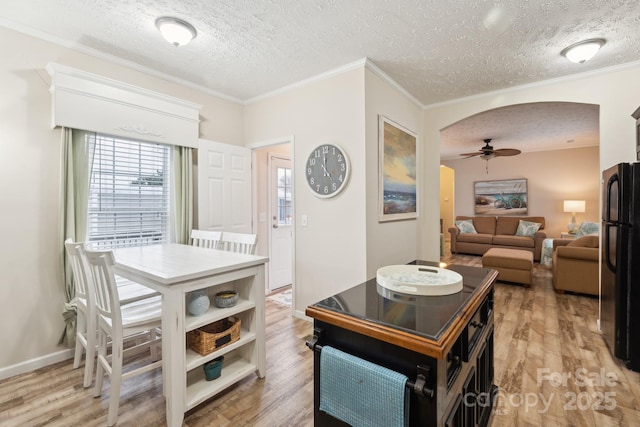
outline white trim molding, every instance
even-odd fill
[[[61,126],[98,132],[116,136],[131,137],[148,141],[179,145],[196,148],[198,144],[199,132],[199,113],[202,106],[194,103],[69,67],[55,63],[49,63],[46,68],[51,77],[52,111],[52,127]]]
[[[21,362],[17,364],[0,368],[0,381],[10,378],[14,376],[34,371],[38,369],[71,359],[74,357],[73,349],[64,349],[66,350],[57,351],[53,353],[32,359]]]

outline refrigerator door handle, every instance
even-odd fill
[[[610,263],[610,247],[609,242],[610,230],[609,232],[610,227],[614,226],[613,224],[605,223],[604,236],[603,247],[604,245],[604,254],[605,262],[608,268],[611,272],[615,273],[617,267]]]

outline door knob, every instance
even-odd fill
[[[278,228],[278,225],[277,224],[273,224],[272,227],[274,228]]]

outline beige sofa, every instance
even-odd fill
[[[473,217],[459,216],[455,220],[472,220],[477,233],[463,233],[455,226],[448,229],[451,236],[451,253],[482,255],[491,248],[503,248],[525,250],[532,252],[535,261],[539,262],[542,250],[542,243],[547,234],[543,231],[545,224],[544,217],[514,217],[502,216],[498,217],[488,216],[484,217],[478,216]],[[533,237],[515,236],[520,220],[540,223],[541,227]]]
[[[595,235],[588,235],[574,240],[558,239],[554,239],[553,244],[554,248],[552,269],[553,273],[553,288],[559,293],[566,291],[599,296],[599,236]]]

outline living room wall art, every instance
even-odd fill
[[[381,115],[379,115],[379,221],[388,221],[417,218],[418,214],[417,207],[418,182],[417,177],[417,135],[413,132]]]
[[[527,180],[523,178],[521,179],[500,180],[486,181],[477,181],[474,183],[475,215],[526,215],[528,210]]]

